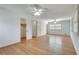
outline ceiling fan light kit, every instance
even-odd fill
[[[33,11],[32,11],[34,16],[39,16],[45,11],[44,8],[43,9],[40,5],[36,4],[33,6]]]

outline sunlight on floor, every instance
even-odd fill
[[[52,49],[53,50],[57,52],[61,50],[62,50],[62,43],[63,43],[61,38],[53,37],[50,36],[49,39],[49,45]]]

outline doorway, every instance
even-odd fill
[[[20,31],[21,43],[27,42],[26,41],[26,26],[27,28],[26,19],[22,17],[20,19]]]
[[[37,21],[36,20],[32,20],[32,38],[36,38],[37,36]]]

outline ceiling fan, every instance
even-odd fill
[[[34,16],[39,16],[45,12],[47,12],[47,8],[44,8],[37,4],[33,4],[31,5],[32,9],[32,12]]]

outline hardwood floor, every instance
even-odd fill
[[[46,36],[37,37],[39,38],[34,38],[31,40],[25,41],[12,45],[6,47],[0,48],[0,54],[3,55],[76,55],[76,52],[75,51],[70,37],[66,36],[51,35],[44,35]]]

